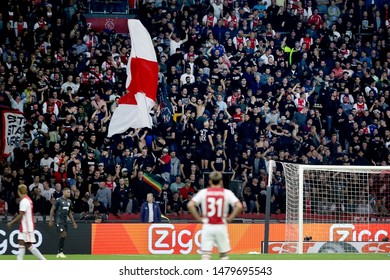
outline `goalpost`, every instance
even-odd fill
[[[385,187],[389,188],[390,178],[390,167],[386,166],[337,166],[301,165],[281,162],[285,179],[286,203],[286,222],[285,241],[297,242],[297,253],[311,252],[307,247],[316,247],[314,251],[330,253],[335,252],[357,252],[356,248],[348,242],[355,242],[378,241],[385,236],[385,232],[379,232],[374,236],[370,230],[370,220],[378,205],[376,201],[381,199],[378,194],[382,192]]]

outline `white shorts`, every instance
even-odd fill
[[[228,229],[226,224],[220,224],[216,225],[204,224],[202,228],[201,247],[202,252],[212,252],[215,244],[218,248],[219,253],[227,253],[231,250],[229,237],[228,233]]]
[[[36,243],[35,235],[34,232],[30,232],[26,233],[22,232],[19,232],[18,235],[18,240],[22,240],[26,243]]]

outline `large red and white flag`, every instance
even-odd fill
[[[125,132],[128,128],[137,128],[152,127],[152,120],[150,114],[151,109],[154,107],[156,100],[156,95],[158,83],[158,65],[156,55],[150,35],[146,29],[139,20],[129,19],[128,24],[129,32],[131,40],[131,52],[127,68],[126,94],[119,99],[119,103],[113,114],[108,130],[108,138],[116,134]]]

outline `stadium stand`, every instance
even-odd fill
[[[91,29],[86,18],[92,14],[118,14],[129,11],[129,1],[43,0],[8,0],[8,5],[0,6],[0,104],[23,111],[28,121],[23,138],[10,156],[0,160],[0,215],[4,219],[18,210],[17,185],[23,183],[29,186],[37,215],[48,215],[51,205],[66,185],[71,188],[75,214],[109,214],[108,220],[138,220],[139,207],[153,189],[141,179],[145,171],[152,176],[162,176],[161,194],[157,196],[162,212],[172,219],[190,219],[185,207],[192,194],[207,185],[207,175],[210,170],[218,170],[226,173],[225,186],[233,189],[246,205],[242,219],[260,219],[264,217],[266,170],[274,168],[271,211],[275,220],[283,220],[285,211],[285,184],[281,165],[269,166],[269,160],[318,165],[388,165],[390,161],[390,82],[390,17],[388,0],[293,1],[259,0],[238,1],[218,0],[171,1],[148,0],[138,3],[138,17],[151,34],[159,62],[158,103],[152,113],[154,125],[152,129],[130,129],[125,133],[107,138],[107,128],[120,96],[125,95],[126,65],[131,48],[128,34],[120,34],[110,27],[100,31]],[[373,217],[388,216],[390,182],[373,181],[368,187],[370,194],[369,210]],[[95,195],[103,185],[112,191],[111,203],[104,203]],[[130,9],[136,6],[132,0]]]

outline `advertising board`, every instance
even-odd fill
[[[196,254],[200,252],[201,224],[92,224],[92,254]],[[378,243],[390,233],[390,224],[371,224],[368,226],[365,224],[312,224],[304,226],[304,232],[310,234],[313,242],[324,242],[319,245],[329,242],[341,241],[346,242],[375,242],[373,243],[363,243],[368,246],[358,249],[362,251],[374,250],[377,243],[378,250],[386,250],[386,246]],[[264,234],[264,224],[229,224],[228,226],[232,249],[231,254],[244,254],[252,252],[260,252]],[[284,244],[285,236],[285,224],[270,224],[270,241],[278,241],[283,249],[274,249],[292,251],[296,250],[296,243],[292,242]],[[317,244],[311,245],[305,242],[305,246],[317,248]]]
[[[75,231],[69,224],[68,229],[69,230],[64,249],[67,254],[90,254],[91,250],[91,224],[87,223],[86,224],[80,223]],[[42,254],[56,254],[59,240],[59,236],[55,227],[50,228],[47,223],[37,223],[35,229],[35,235],[37,242],[34,246],[38,247]],[[8,229],[6,225],[0,223],[0,255],[7,254],[16,254],[18,250],[18,228]]]
[[[303,253],[390,253],[390,242],[350,242],[339,241],[335,242],[303,242]],[[268,253],[271,254],[288,254],[297,253],[298,249],[298,242],[289,242],[281,241],[279,242],[269,242]]]

